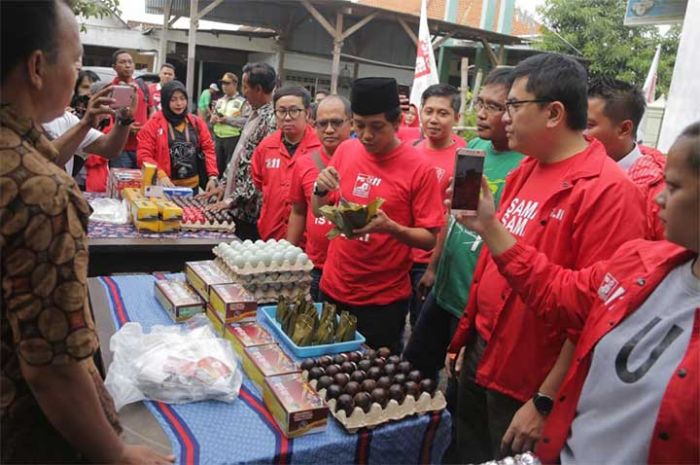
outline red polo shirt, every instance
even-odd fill
[[[257,223],[260,236],[264,240],[271,238],[279,240],[286,238],[287,226],[291,209],[290,190],[293,169],[298,159],[308,152],[314,150],[321,150],[321,145],[314,130],[308,125],[293,157],[288,151],[282,140],[282,131],[278,130],[263,139],[255,150],[252,156],[251,169],[254,185],[263,193],[263,201],[260,216]]]
[[[445,193],[450,184],[450,180],[454,173],[456,150],[466,146],[466,142],[460,136],[454,135],[452,137],[453,142],[449,147],[438,150],[434,150],[427,147],[427,139],[423,140],[415,146],[416,150],[425,157],[426,162],[434,168],[437,177],[440,195],[444,202],[447,197]],[[420,249],[412,249],[413,262],[429,264],[433,252]]]
[[[354,139],[342,143],[336,150],[330,165],[335,167],[340,177],[340,189],[344,198],[351,202],[366,204],[379,197],[385,200],[381,208],[393,221],[405,226],[438,230],[444,223],[443,209],[434,170],[410,144],[402,143],[389,153],[378,155],[367,152],[358,140]],[[409,271],[412,265],[411,247],[384,233],[373,233],[359,238],[347,239],[341,236],[330,241],[322,279],[320,285],[322,291],[336,300],[346,304],[359,306],[376,305],[385,305],[410,296],[411,290]],[[332,203],[338,199],[338,191],[330,194]]]
[[[319,173],[319,167],[314,159],[313,152],[309,152],[298,158],[293,170],[290,192],[290,201],[295,204],[302,204],[306,206],[306,221],[305,225],[306,241],[305,251],[316,268],[322,269],[326,259],[329,241],[326,235],[331,230],[333,225],[323,217],[316,218],[311,204],[311,198],[313,187]],[[322,146],[318,152],[321,163],[327,167],[332,158],[326,154]]]

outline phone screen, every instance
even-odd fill
[[[457,151],[455,169],[453,194],[452,205],[452,210],[454,210],[470,213],[475,213],[477,209],[481,187],[481,180],[483,173],[485,154],[483,150],[474,150],[462,148]]]
[[[134,91],[133,87],[126,85],[115,85],[112,91],[112,97],[116,101],[109,106],[115,109],[127,107],[131,104],[132,95]]]

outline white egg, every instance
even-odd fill
[[[260,254],[260,259],[265,266],[270,266],[272,262],[272,253],[268,251],[265,251]]]
[[[298,256],[297,260],[300,265],[305,265],[309,260],[308,255],[305,253],[300,253]]]
[[[237,255],[232,261],[234,265],[238,268],[242,268],[245,266],[246,260],[244,256],[242,255]]]
[[[279,242],[279,244],[284,245],[286,245],[284,246],[291,244],[285,239],[281,239]]]
[[[263,240],[259,239],[255,241],[255,245],[257,246],[261,246],[266,244],[265,243]]]
[[[275,244],[277,244],[277,240],[273,238],[266,240],[266,245],[269,246]]]
[[[285,259],[291,264],[289,265],[293,265],[296,263],[299,253],[296,251],[292,250],[288,250],[285,254]]]
[[[275,252],[273,255],[272,259],[274,263],[278,265],[282,265],[284,261],[285,257],[283,253],[279,252]]]
[[[251,254],[247,260],[247,261],[251,266],[256,267],[260,261],[259,256],[256,254]]]

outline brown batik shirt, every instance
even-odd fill
[[[89,208],[72,178],[54,164],[57,152],[36,124],[28,119],[18,117],[10,106],[1,106],[0,112],[0,276],[2,295],[0,302],[1,334],[0,414],[2,462],[69,463],[80,459],[79,455],[51,425],[40,408],[20,370],[19,359],[32,366],[60,365],[80,363],[88,372],[93,381],[104,411],[117,432],[120,428],[113,403],[91,358],[98,347],[98,341],[87,303],[87,284],[88,246],[86,233]]]

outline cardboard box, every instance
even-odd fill
[[[181,220],[183,215],[183,210],[173,202],[163,198],[156,198],[151,200],[156,206],[158,210],[158,214],[160,219],[164,221]]]
[[[156,280],[154,287],[154,294],[161,305],[169,314],[174,321],[181,322],[186,320],[195,315],[204,311],[204,302],[186,282],[179,281]]]
[[[286,437],[291,438],[311,433],[321,432],[326,429],[329,410],[325,402],[308,383],[303,380],[300,374],[291,374],[266,378],[263,393],[263,400]]]
[[[217,336],[223,337],[226,333],[226,326],[221,320],[214,310],[208,305],[207,305],[205,313],[208,318],[212,324],[212,325]]]
[[[140,169],[117,168],[110,168],[109,173],[106,191],[108,196],[111,198],[122,198],[122,190],[126,188],[133,188],[142,189],[142,173]]]
[[[158,207],[152,202],[144,198],[138,198],[134,200],[133,199],[131,208],[132,214],[134,221],[149,220],[158,220]]]
[[[239,284],[233,283],[211,285],[209,292],[209,301],[211,306],[219,315],[222,320],[227,323],[235,323],[245,321],[255,321],[257,312],[257,301],[254,296],[247,291]]]
[[[266,330],[259,324],[255,322],[244,322],[225,326],[224,338],[230,341],[234,349],[242,359],[244,356],[244,352],[246,348],[276,343],[274,339],[267,330]]]
[[[267,377],[295,373],[300,373],[299,369],[290,357],[276,344],[269,344],[265,345],[250,347],[244,349],[243,365],[244,369],[248,376],[258,387],[261,392],[264,390],[264,379]]]
[[[217,284],[228,284],[233,282],[233,279],[227,275],[219,265],[213,260],[185,262],[185,273],[187,281],[198,293],[205,301],[209,301],[210,286]]]

